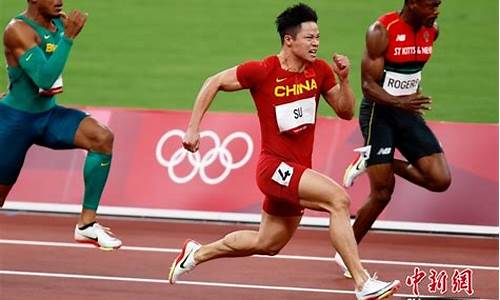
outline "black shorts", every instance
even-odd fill
[[[367,162],[367,166],[386,163],[393,163],[395,147],[412,164],[416,162],[420,158],[434,154],[443,152],[439,142],[431,130],[426,124],[424,119],[419,114],[397,108],[375,103],[369,100],[363,99],[360,109],[360,115],[359,120],[362,133],[365,140],[365,145],[371,145],[370,157]]]

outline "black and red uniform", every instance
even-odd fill
[[[363,98],[360,109],[360,125],[365,141],[365,145],[371,145],[370,156],[366,164],[371,165],[393,162],[395,147],[412,163],[425,156],[442,152],[439,142],[425,122],[421,115],[391,106],[376,103],[370,99]],[[379,85],[388,93],[394,96],[403,96],[417,93],[420,87],[422,69],[431,56],[434,42],[438,33],[436,25],[429,27],[423,26],[417,31],[403,20],[397,12],[392,12],[379,17],[378,21],[388,32],[388,45],[384,55],[384,73]]]

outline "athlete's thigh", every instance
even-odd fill
[[[76,109],[59,106],[55,106],[51,111],[44,134],[37,140],[36,144],[53,149],[67,149],[82,148],[75,144],[75,136],[82,120],[88,116],[86,113]]]
[[[37,131],[35,127],[37,115],[24,112],[12,108],[0,103],[0,184],[10,186],[16,182],[25,159],[26,153],[33,143],[37,135]]]
[[[271,215],[263,211],[262,216],[261,223],[259,228],[258,237],[260,243],[266,243],[275,247],[280,248],[284,246],[290,239],[296,231],[301,220],[301,216],[293,216],[287,217]]]
[[[421,116],[413,113],[405,112],[400,112],[397,121],[399,130],[397,131],[396,144],[401,153],[410,163],[415,164],[417,160],[424,157],[443,152],[443,151],[438,140],[432,131],[427,125]]]
[[[367,163],[368,166],[377,164],[390,163],[393,161],[395,148],[393,123],[390,114],[390,108],[370,102],[364,99],[361,105],[359,121],[361,129],[365,142],[365,146],[371,146],[369,156]]]
[[[300,204],[305,207],[311,209],[325,211],[328,206],[330,205],[333,200],[339,197],[345,197],[347,194],[341,186],[329,177],[321,173],[311,169],[306,169],[302,175],[299,185],[299,194]]]

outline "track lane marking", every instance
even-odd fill
[[[409,266],[451,268],[467,268],[476,270],[499,271],[499,267],[470,265],[448,264],[438,263],[418,262],[383,260],[378,260],[362,259],[361,262],[367,264],[374,264],[397,265]],[[38,246],[51,247],[82,248],[90,248],[95,249],[95,246],[84,244],[60,242],[37,241],[23,240],[0,239],[0,244],[13,245]],[[324,261],[333,262],[333,257],[304,256],[294,255],[282,255],[281,254],[274,256],[254,255],[254,257],[273,259],[307,260],[312,261]],[[149,252],[172,253],[176,254],[180,252],[180,249],[170,248],[149,247],[131,246],[122,246],[119,251],[130,251]]]
[[[233,283],[215,282],[189,281],[177,281],[175,285],[185,285],[202,286],[217,287],[234,288],[255,289],[268,290],[289,291],[298,292],[319,293],[342,294],[354,294],[354,291],[331,289],[311,288],[303,287],[281,286],[266,285],[244,284]],[[151,283],[168,284],[168,280],[164,279],[141,278],[133,277],[119,277],[111,276],[89,275],[78,274],[58,273],[32,272],[9,270],[0,270],[0,275],[44,277],[65,278],[78,279],[97,280],[120,281],[130,282]],[[406,294],[394,294],[394,296],[408,298],[414,298],[416,295]],[[433,295],[426,296],[424,295],[419,295],[419,297],[429,297],[433,298]],[[495,300],[493,299],[480,298],[483,300]]]

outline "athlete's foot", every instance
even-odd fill
[[[102,250],[112,250],[120,248],[122,244],[121,240],[115,237],[109,228],[105,227],[94,221],[94,222],[88,224],[83,226],[75,225],[74,236],[75,241],[82,243],[89,243],[94,245],[98,247]]]
[[[183,249],[182,247],[181,252],[172,263],[168,278],[170,284],[174,284],[177,280],[179,276],[190,271],[194,269],[196,265],[194,258],[195,252],[202,246],[198,242],[189,239],[184,242]]]
[[[343,179],[343,183],[344,187],[351,187],[353,184],[355,179],[366,171],[366,162],[370,156],[371,145],[366,146],[354,149],[354,153],[355,152],[359,153],[355,160],[347,167]]]
[[[395,280],[390,282],[385,282],[377,280],[375,275],[369,278],[364,284],[362,289],[358,291],[358,290],[355,291],[357,300],[377,300],[389,298],[391,296],[399,289],[401,285],[399,281]]]

